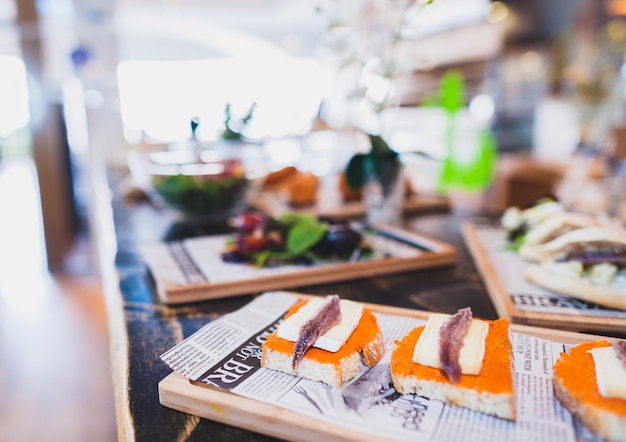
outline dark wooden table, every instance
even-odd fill
[[[113,200],[104,198],[100,204],[95,204],[98,224],[98,240],[111,329],[113,369],[120,440],[154,441],[193,440],[273,440],[267,436],[185,414],[159,405],[157,384],[172,371],[159,359],[159,355],[193,333],[206,323],[249,302],[255,294],[173,306],[164,305],[158,301],[150,275],[138,252],[140,243],[177,239],[216,232],[211,229],[196,227],[176,222],[168,212],[160,210],[145,202],[130,204],[122,199],[118,191],[119,178],[111,175],[106,185],[112,190]],[[464,245],[459,228],[461,221],[472,213],[453,207],[450,212],[423,214],[406,218],[404,227],[455,246],[459,251],[456,265],[359,280],[296,288],[299,292],[323,295],[337,292],[341,297],[359,301],[431,311],[454,313],[460,308],[470,306],[475,316],[494,320],[497,315]]]

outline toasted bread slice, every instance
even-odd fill
[[[546,265],[533,264],[528,266],[525,272],[525,277],[528,281],[533,283],[552,292],[611,308],[626,310],[626,290],[618,290],[605,286],[592,284],[589,279],[583,277],[579,278],[572,278],[551,272]]]
[[[418,327],[412,331],[401,341],[397,341],[391,357],[391,377],[395,389],[402,394],[414,393],[435,400],[442,401],[506,419],[514,420],[516,415],[512,364],[513,364],[511,343],[509,337],[509,321],[504,318],[494,321],[489,321],[489,332],[487,336],[482,369],[478,375],[462,375],[459,384],[451,383],[442,370],[415,363],[412,359],[415,346],[425,327]]]
[[[626,230],[617,226],[608,226],[604,227],[589,227],[572,230],[557,237],[541,245],[537,246],[532,259],[537,262],[542,262],[568,250],[575,247],[581,248],[590,247],[597,247],[606,244],[610,244],[615,247],[626,249]]]
[[[385,351],[384,340],[376,318],[370,310],[364,308],[362,315],[356,328],[342,347],[336,352],[331,352],[313,347],[308,349],[296,369],[292,369],[292,362],[294,342],[277,337],[277,332],[272,333],[263,344],[261,366],[315,381],[320,381],[338,388],[358,374],[362,370],[363,366],[372,367],[381,359]],[[294,313],[306,303],[304,301],[298,303],[291,308],[287,315],[288,316]]]
[[[577,250],[594,254],[604,250],[614,254],[613,258],[617,258],[626,253],[626,231],[616,226],[608,227],[591,227],[574,230],[564,234],[542,245],[537,247],[539,263],[528,266],[525,272],[525,278],[531,282],[550,291],[608,307],[620,309],[626,309],[626,288],[621,281],[622,276],[611,279],[593,279],[588,272],[588,268],[580,267],[578,272],[568,271],[568,263],[576,263],[576,259],[560,263],[556,262],[570,251]],[[601,261],[595,261],[593,265],[601,264]],[[610,262],[609,256],[606,261]]]
[[[593,358],[589,351],[593,348],[611,345],[606,340],[588,343],[583,343],[571,348],[568,353],[563,353],[554,366],[554,375],[553,382],[555,394],[559,401],[590,430],[608,441],[626,441],[626,401],[621,399],[606,398],[601,395],[597,388]]]
[[[555,215],[538,224],[529,231],[524,238],[524,242],[518,251],[519,255],[524,259],[535,262],[539,261],[543,256],[543,250],[541,246],[551,241],[564,234],[578,229],[590,227],[603,227],[603,222],[597,217],[580,213],[564,212]]]

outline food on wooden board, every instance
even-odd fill
[[[525,276],[528,281],[553,292],[612,308],[626,309],[626,230],[616,225],[600,228],[595,227],[579,229],[567,233],[543,245],[538,256],[540,264],[532,264],[526,269]]]
[[[608,441],[626,441],[626,341],[611,342],[604,340],[594,342],[582,343],[572,348],[566,353],[562,353],[554,366],[554,375],[553,382],[555,394],[559,401],[590,430]]]
[[[259,267],[273,267],[283,265],[308,265],[321,261],[337,260],[343,262],[355,259],[356,254],[363,258],[371,255],[372,249],[365,241],[362,234],[345,222],[331,223],[310,215],[286,214],[277,219],[258,212],[246,212],[231,219],[231,225],[235,230],[235,236],[229,240],[221,254],[222,260],[228,262],[253,264]]]
[[[336,295],[331,295],[325,298],[319,297],[299,301],[288,312],[284,320],[276,331],[269,336],[262,347],[261,366],[311,380],[323,382],[340,389],[343,384],[353,378],[365,368],[373,367],[382,357],[385,351],[384,340],[376,319],[372,312],[359,303],[347,300],[342,300]]]
[[[524,243],[526,235],[530,229],[549,218],[565,211],[564,206],[553,197],[545,197],[536,201],[528,207],[522,209],[516,206],[508,207],[504,212],[500,220],[501,225],[506,233],[510,248],[516,251]]]
[[[317,202],[319,186],[319,177],[312,173],[299,170],[293,166],[287,166],[269,173],[265,179],[262,186],[263,190],[277,192],[286,192],[289,204],[296,207],[311,205]]]
[[[519,255],[524,259],[532,262],[536,262],[540,260],[542,251],[544,245],[564,234],[577,229],[591,227],[601,227],[605,226],[607,222],[596,216],[589,214],[570,212],[562,212],[550,217],[532,228],[526,234],[523,242],[518,250]]]
[[[414,393],[435,400],[442,401],[513,421],[516,417],[512,351],[509,335],[509,321],[505,319],[490,321],[473,319],[469,308],[461,310],[454,315],[432,314],[426,325],[415,328],[400,341],[396,341],[391,358],[391,375],[393,384],[397,391],[403,394]]]

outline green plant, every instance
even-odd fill
[[[368,153],[358,153],[352,156],[346,168],[346,179],[348,186],[354,190],[361,190],[371,176],[375,176],[381,184],[384,195],[388,195],[398,175],[401,165],[397,152],[390,148],[387,142],[379,135],[367,134],[370,140],[371,148]]]
[[[236,141],[243,141],[242,129],[248,124],[252,117],[256,107],[256,103],[252,103],[246,115],[240,119],[238,125],[240,127],[236,127],[233,124],[231,112],[231,106],[228,102],[225,107],[224,116],[224,129],[221,134],[221,138],[225,140]]]
[[[470,161],[460,161],[456,154],[454,146],[456,138],[456,119],[458,112],[465,106],[465,89],[464,78],[458,71],[450,70],[444,74],[439,83],[437,94],[425,98],[422,102],[422,106],[440,107],[444,110],[446,117],[445,141],[446,155],[444,159],[437,187],[439,192],[443,193],[453,186],[467,191],[482,190],[492,182],[497,155],[497,148],[495,140],[490,131],[486,129],[481,131],[478,135],[478,148]]]

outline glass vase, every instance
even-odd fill
[[[367,180],[363,189],[363,199],[366,210],[366,221],[371,224],[380,223],[396,226],[401,225],[402,221],[403,205],[406,189],[404,166],[398,162],[395,175],[384,183],[382,183],[379,175],[372,173],[367,174]]]

